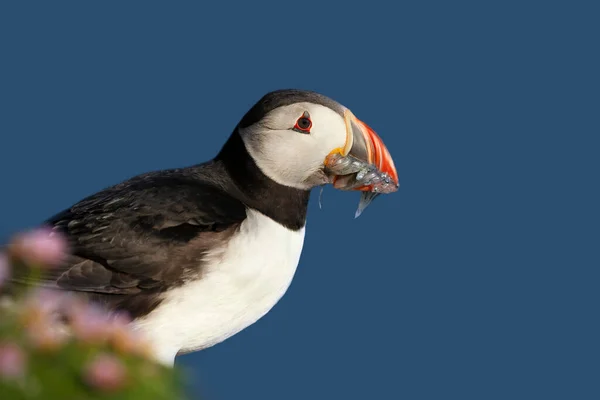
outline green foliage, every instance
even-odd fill
[[[0,400],[73,399],[81,400],[98,399],[127,400],[131,399],[164,400],[184,399],[182,382],[180,371],[157,364],[151,359],[148,345],[130,329],[126,319],[118,316],[111,316],[78,298],[60,292],[26,288],[15,296],[11,303],[0,306]],[[40,268],[33,268],[29,262],[27,268],[34,274],[40,273]],[[15,268],[25,262],[12,259]]]

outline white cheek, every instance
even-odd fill
[[[248,128],[241,133],[248,151],[259,167],[268,177],[281,184],[302,189],[311,189],[310,177],[321,170],[326,157],[332,151],[337,148],[343,147],[346,141],[346,130],[343,118],[333,110],[322,106],[307,105],[313,124],[310,134],[304,134],[290,130],[272,130],[267,133],[260,131],[260,124]],[[261,140],[252,139],[259,136]],[[266,138],[260,135],[269,135]]]
[[[314,165],[317,158],[310,149],[316,147],[313,140],[309,140],[308,136],[303,138],[295,137],[302,134],[287,130],[285,131],[273,131],[269,132],[269,136],[268,143],[249,140],[245,140],[247,150],[263,173],[276,182],[284,185],[301,189],[309,189],[308,185],[304,184],[306,178],[316,171],[314,170],[309,171],[311,165]]]
[[[335,149],[344,147],[347,139],[346,127],[343,118],[338,114],[327,108],[327,112],[319,112],[314,119],[311,136],[315,143],[314,150],[315,157],[321,165],[328,154]]]

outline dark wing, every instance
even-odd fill
[[[49,271],[41,280],[32,283],[24,276],[15,276],[13,280],[22,283],[30,283],[78,292],[87,292],[93,299],[101,300],[112,308],[123,308],[135,315],[148,306],[147,301],[157,302],[164,290],[181,284],[187,279],[199,276],[202,272],[203,261],[208,251],[232,235],[246,216],[245,206],[214,184],[188,175],[182,170],[173,170],[142,175],[86,198],[68,209],[49,219],[47,223],[66,235],[71,247],[71,254],[63,266]]]

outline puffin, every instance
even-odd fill
[[[394,192],[398,186],[398,176],[391,155],[376,132],[337,101],[314,91],[293,89],[271,91],[257,101],[241,119],[213,160],[185,167],[143,173],[87,197],[46,220],[44,224],[65,237],[69,245],[69,253],[58,267],[47,271],[33,282],[15,274],[12,281],[75,293],[112,311],[127,313],[135,330],[151,344],[153,358],[161,364],[173,366],[176,356],[205,349],[221,342],[256,322],[273,308],[290,286],[299,262],[303,246],[309,199],[312,189],[330,184],[339,189],[363,191],[362,208],[388,183]]]

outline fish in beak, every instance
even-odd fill
[[[392,157],[381,139],[374,130],[354,116],[350,110],[346,109],[344,117],[346,128],[346,142],[344,148],[335,149],[325,158],[325,170],[331,178],[334,188],[342,190],[352,190],[361,191],[361,198],[354,218],[359,216],[370,203],[380,194],[391,193],[397,191],[399,187],[399,181]]]

